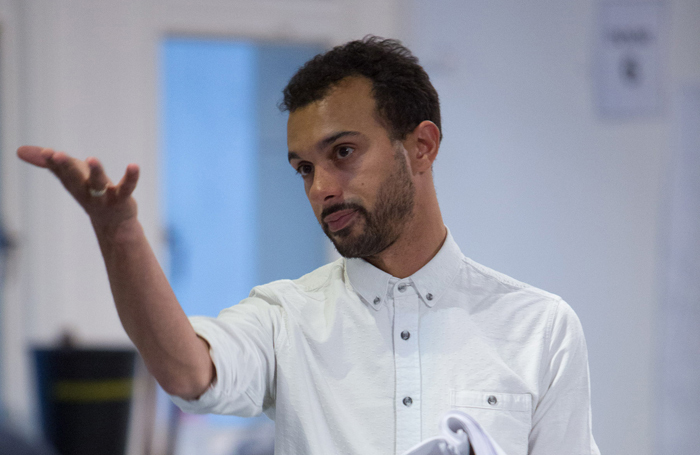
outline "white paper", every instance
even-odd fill
[[[402,455],[470,455],[470,446],[476,455],[507,455],[500,447],[480,425],[476,420],[466,413],[459,411],[448,411],[440,422],[440,435],[422,442]]]
[[[599,111],[604,115],[621,116],[654,114],[661,111],[663,82],[662,59],[662,40],[663,10],[661,3],[645,3],[618,4],[601,3],[599,13],[598,36],[596,42],[596,76],[595,81]]]

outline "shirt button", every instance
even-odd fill
[[[403,400],[403,404],[407,407],[409,407],[412,405],[413,401],[411,397],[405,397]]]
[[[380,303],[381,299],[378,297],[376,297],[373,301],[374,304],[377,305]]]
[[[408,340],[410,337],[410,332],[408,331],[402,331],[401,334],[401,338],[404,340]]]
[[[426,294],[426,299],[430,301],[433,300],[433,295],[431,293],[427,293],[429,294]]]
[[[496,405],[498,400],[497,399],[495,396],[491,395],[492,396],[489,396],[487,400],[488,404],[492,405],[492,406]]]
[[[400,283],[398,287],[399,292],[404,292],[406,289],[407,285],[404,283]]]

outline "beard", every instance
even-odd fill
[[[406,223],[410,220],[413,214],[415,188],[403,155],[398,148],[395,154],[395,166],[391,173],[379,187],[375,207],[371,212],[360,204],[349,202],[339,204],[326,208],[321,215],[322,221],[328,215],[340,210],[355,210],[359,216],[357,220],[350,225],[335,232],[331,232],[327,224],[320,222],[324,232],[333,243],[339,254],[347,258],[365,258],[376,256],[394,243],[400,236]],[[364,226],[357,226],[363,230],[357,234],[353,234],[353,230],[359,221],[364,221]]]

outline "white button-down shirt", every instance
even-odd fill
[[[254,288],[250,297],[213,318],[191,317],[196,332],[208,341],[217,376],[213,385],[197,401],[174,400],[184,411],[252,416],[264,412],[276,422],[275,453],[283,455],[400,454],[423,439],[437,435],[440,417],[449,409],[459,409],[475,417],[509,455],[599,454],[591,432],[587,351],[581,325],[573,310],[558,297],[511,279],[464,257],[449,233],[443,247],[431,261],[412,276],[398,280],[360,259],[340,259],[298,279],[278,281]]]

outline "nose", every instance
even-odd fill
[[[331,170],[325,168],[321,166],[318,166],[314,169],[313,178],[309,189],[308,196],[311,201],[323,204],[335,198],[339,198],[342,194],[342,186],[339,176]]]

